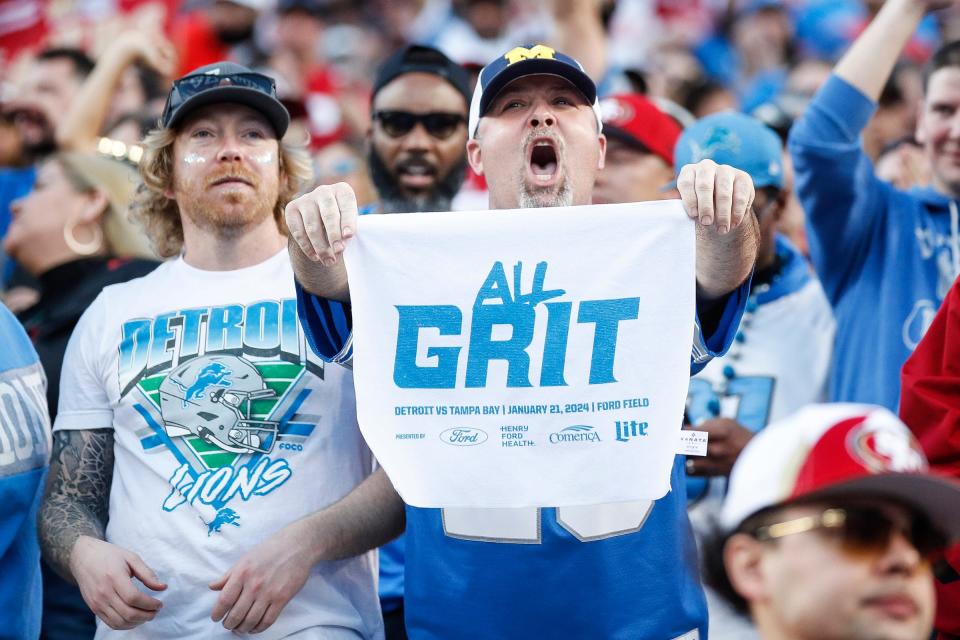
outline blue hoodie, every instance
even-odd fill
[[[837,326],[830,394],[830,400],[881,404],[896,412],[899,395],[901,367],[922,337],[956,276],[958,259],[957,207],[950,199],[930,188],[901,191],[877,178],[870,160],[862,151],[858,136],[875,110],[876,104],[838,76],[831,76],[791,130],[789,148],[795,164],[797,193],[806,213],[811,258],[835,314]]]
[[[0,304],[0,391],[0,505],[4,506],[0,518],[0,638],[35,638],[39,636],[42,606],[40,560],[36,526],[36,520],[50,448],[50,430],[45,391],[46,382],[36,354],[23,329],[7,308]]]

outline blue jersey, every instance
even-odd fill
[[[36,354],[24,330],[6,307],[0,305],[0,389],[0,504],[4,505],[0,518],[0,636],[14,638],[35,638],[39,636],[42,607],[40,557],[36,526],[37,513],[43,490],[43,481],[50,449],[50,429],[45,392],[45,378]]]
[[[455,534],[447,525],[453,510],[407,508],[406,622],[410,638],[447,640],[503,638],[574,639],[634,639],[667,640],[695,631],[706,639],[707,609],[698,578],[696,550],[686,513],[683,463],[678,456],[670,478],[674,490],[660,500],[586,507],[503,510],[458,510]],[[498,526],[503,532],[502,539],[490,533]],[[470,536],[470,524],[476,524],[478,535]]]
[[[311,318],[310,324],[302,323],[308,342],[318,354],[335,354],[333,361],[344,363],[352,358],[352,342],[350,338],[352,323],[348,305],[329,301],[306,294],[298,284],[297,289],[298,308],[302,318]],[[381,548],[379,555],[379,576],[378,587],[382,610],[386,612],[394,611],[403,605],[404,591],[404,568],[405,544],[402,535]],[[360,208],[359,215],[375,214],[378,204],[371,204]]]
[[[405,602],[407,632],[413,640],[430,639],[588,638],[661,640],[707,638],[707,606],[699,582],[695,545],[686,512],[683,458],[675,459],[671,480],[672,491],[660,500],[565,508],[494,509],[433,509],[407,508]],[[706,336],[697,321],[691,360],[691,374],[700,370],[711,358],[725,352],[733,340],[750,291],[747,282],[728,297],[716,328]],[[325,338],[311,343],[322,358],[346,362],[351,346],[346,336],[337,344],[328,343],[331,303],[298,290],[298,312],[307,334]],[[347,317],[337,317],[349,326],[349,309],[337,306]]]

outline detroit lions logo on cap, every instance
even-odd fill
[[[741,148],[741,140],[738,134],[724,126],[711,128],[702,146],[697,140],[690,138],[690,145],[693,159],[692,162],[696,163],[708,158],[714,158],[720,151],[725,151],[735,155],[739,153]]]

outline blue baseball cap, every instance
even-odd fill
[[[719,164],[729,165],[746,172],[750,175],[756,188],[773,187],[780,189],[783,185],[783,162],[781,141],[774,131],[755,118],[737,112],[723,112],[710,115],[699,120],[683,131],[677,142],[674,152],[677,176],[684,165],[696,163],[708,158]]]
[[[534,75],[552,75],[560,77],[568,81],[576,87],[593,107],[597,120],[598,127],[602,130],[602,121],[598,102],[596,85],[576,60],[545,45],[536,44],[515,47],[486,65],[480,72],[470,106],[469,121],[469,136],[475,137],[480,118],[484,116],[492,103],[501,91],[511,82],[522,77]]]

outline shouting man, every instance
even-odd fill
[[[706,637],[706,607],[697,576],[695,548],[686,515],[682,459],[676,458],[671,479],[674,490],[661,500],[585,506],[573,510],[550,508],[457,510],[458,534],[447,535],[443,510],[407,507],[406,622],[411,638],[684,638]],[[531,48],[518,47],[490,63],[481,72],[470,108],[468,158],[473,169],[487,180],[491,210],[590,204],[597,172],[604,167],[605,146],[594,83],[575,60],[540,44]],[[749,277],[757,254],[758,234],[755,218],[748,216],[755,191],[747,173],[707,161],[681,170],[678,187],[689,215],[697,221],[697,327],[690,366],[693,372],[730,345],[746,302]],[[357,230],[357,209],[352,193],[345,185],[323,186],[287,206],[286,218],[291,231],[290,253],[303,295],[299,311],[309,327],[322,323],[319,311],[329,298],[347,300],[349,291],[340,252]],[[326,357],[337,358],[336,346],[317,339],[313,344]],[[590,602],[624,603],[599,612]],[[538,532],[528,539],[520,531]]]

